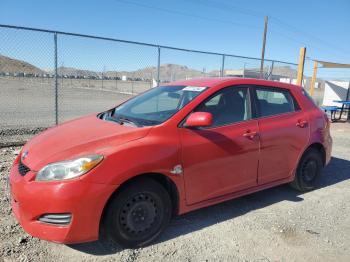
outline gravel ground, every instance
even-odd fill
[[[202,209],[173,219],[171,224],[156,243],[145,248],[133,250],[96,242],[70,246],[51,243],[33,238],[26,234],[15,221],[11,214],[9,203],[4,190],[10,166],[19,148],[6,148],[0,149],[0,181],[2,190],[0,201],[0,260],[9,261],[165,261],[323,261],[350,261],[350,124],[342,124],[338,123],[332,125],[332,134],[334,139],[333,158],[329,166],[324,170],[322,179],[318,189],[304,194],[299,193],[286,186],[281,186],[207,208]]]

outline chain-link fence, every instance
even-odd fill
[[[45,128],[79,116],[108,109],[133,95],[143,92],[160,84],[180,79],[187,79],[197,77],[235,76],[240,77],[263,78],[286,82],[295,82],[297,64],[271,60],[265,60],[262,73],[260,67],[261,60],[257,58],[185,49],[102,37],[4,25],[0,25],[0,131],[4,134],[9,130]]]

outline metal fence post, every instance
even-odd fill
[[[116,90],[118,90],[118,73],[116,70]]]
[[[134,74],[132,74],[131,83],[131,93],[133,96],[134,92]]]
[[[58,77],[57,54],[57,34],[55,31],[54,36],[54,57],[55,75],[55,110],[55,124],[58,125]]]
[[[247,63],[243,63],[243,78],[245,78],[246,64]]]
[[[225,60],[225,55],[222,55],[222,67],[221,68],[220,77],[223,77],[224,75]]]
[[[160,82],[160,61],[161,49],[159,45],[158,48],[158,55],[157,70],[157,86],[159,86]]]
[[[272,80],[271,79],[273,80],[273,74],[274,65],[274,61],[271,62],[270,73],[268,79],[268,80]]]

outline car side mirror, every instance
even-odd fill
[[[204,127],[211,126],[213,121],[213,117],[211,113],[205,112],[193,112],[186,120],[184,126],[187,127]]]

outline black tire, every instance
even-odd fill
[[[169,194],[161,184],[154,180],[145,178],[141,178],[134,181],[129,185],[123,188],[111,199],[104,216],[102,234],[123,247],[132,248],[145,246],[158,237],[168,224],[171,218],[172,212],[172,203]]]
[[[303,155],[299,162],[296,172],[294,180],[290,183],[291,187],[299,191],[304,192],[312,190],[316,187],[321,175],[321,172],[323,168],[323,164],[322,157],[321,153],[317,150],[313,148],[309,148]]]

